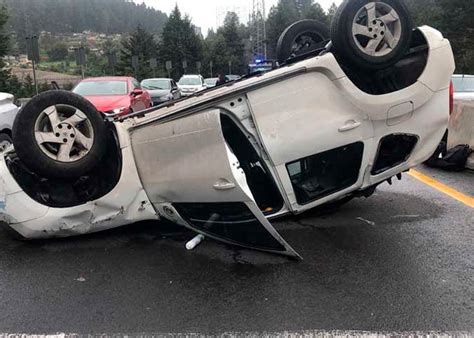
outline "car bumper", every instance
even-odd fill
[[[127,130],[121,129],[119,125],[117,128],[121,144],[123,160],[122,174],[120,180],[113,190],[102,198],[79,206],[67,208],[54,208],[43,205],[29,197],[21,188],[11,174],[6,164],[4,155],[0,160],[0,222],[7,225],[24,239],[36,239],[58,237],[67,237],[100,231],[118,227],[143,220],[155,220],[159,219],[141,184],[135,164]]]
[[[153,105],[158,105],[162,103],[170,101],[172,99],[167,98],[157,97],[152,97],[151,100]]]

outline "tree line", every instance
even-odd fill
[[[9,19],[8,24],[9,28],[16,36],[16,41],[21,52],[25,52],[25,36],[37,34],[42,31],[47,31],[54,34],[61,33],[75,33],[87,30],[108,34],[123,33],[128,33],[140,24],[146,30],[153,33],[160,33],[167,19],[167,14],[142,4],[137,4],[132,1],[123,0],[0,0],[0,5],[6,6],[9,12]]]
[[[251,29],[250,24],[241,22],[237,14],[232,12],[227,13],[223,25],[215,30],[209,30],[205,38],[195,31],[193,24],[187,15],[183,15],[176,4],[163,28],[159,40],[154,39],[154,35],[139,26],[122,43],[120,54],[119,72],[126,74],[136,74],[139,78],[151,75],[151,70],[148,64],[149,59],[156,58],[160,66],[158,73],[163,76],[169,73],[163,68],[167,61],[171,61],[173,68],[170,73],[173,78],[177,79],[185,72],[191,73],[200,72],[206,76],[215,76],[219,73],[226,74],[246,74],[248,65],[255,57],[251,53]],[[267,33],[268,58],[275,58],[275,48],[279,36],[288,25],[300,19],[314,19],[329,24],[331,14],[337,8],[334,4],[327,14],[315,0],[280,0],[277,6],[272,7],[266,22]],[[140,65],[138,72],[132,68],[131,59],[132,55],[139,55]],[[187,66],[185,70],[183,66],[184,60]]]

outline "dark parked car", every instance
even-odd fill
[[[150,79],[146,79],[141,82],[141,86],[147,90],[150,94],[153,105],[157,105],[168,101],[181,98],[181,92],[173,79],[165,78],[152,78]]]

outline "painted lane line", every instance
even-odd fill
[[[408,173],[409,175],[431,187],[445,194],[466,205],[474,209],[474,197],[464,194],[430,177],[412,169]]]
[[[336,330],[332,331],[314,330],[302,330],[304,331],[258,332],[233,332],[233,331],[215,334],[189,333],[117,333],[110,334],[108,333],[90,334],[66,333],[45,334],[9,333],[0,333],[0,338],[110,338],[132,337],[145,338],[163,337],[166,338],[201,338],[210,337],[215,338],[220,337],[227,338],[231,337],[256,338],[308,338],[346,338],[350,337],[365,338],[389,338],[396,337],[439,338],[449,338],[453,337],[464,338],[472,338],[474,332],[464,331],[410,331],[407,332],[403,331],[387,332],[381,331],[350,331]]]

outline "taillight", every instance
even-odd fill
[[[452,80],[450,83],[449,94],[449,111],[450,115],[452,114],[454,106],[454,88]]]

